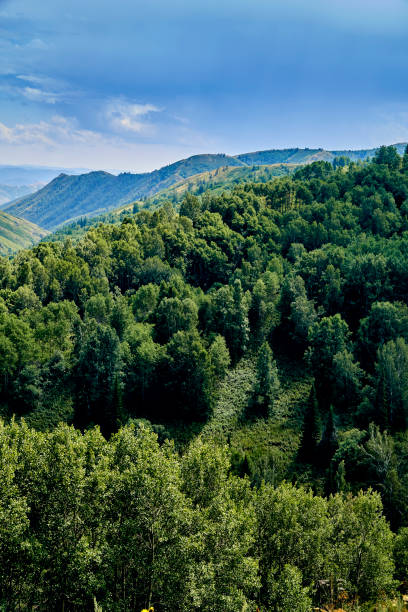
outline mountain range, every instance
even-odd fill
[[[38,191],[62,172],[66,172],[72,174],[82,174],[90,170],[82,168],[68,168],[28,165],[17,166],[13,165],[4,165],[0,164],[0,206],[7,204],[14,200]]]
[[[103,171],[94,171],[75,174],[61,173],[34,193],[20,197],[10,202],[0,205],[7,214],[28,221],[43,229],[51,231],[65,223],[84,216],[93,217],[138,200],[145,200],[159,194],[151,201],[158,204],[164,198],[175,199],[177,195],[186,191],[199,191],[210,186],[218,189],[229,186],[243,178],[256,180],[256,175],[251,177],[251,169],[256,168],[259,176],[261,170],[268,179],[292,171],[298,166],[322,160],[331,161],[340,156],[345,156],[354,161],[363,161],[373,156],[378,149],[344,150],[335,150],[290,148],[259,151],[230,156],[225,154],[206,154],[196,155],[147,173],[136,174],[130,173],[113,174]],[[20,176],[41,178],[48,173],[55,173],[55,168],[44,168],[45,175],[37,167],[22,167],[20,171]],[[18,173],[10,166],[0,166],[0,183],[7,177],[9,183],[16,182]],[[400,143],[395,145],[399,153],[403,153],[406,143]]]
[[[41,189],[45,185],[42,183],[35,183],[28,185],[23,184],[21,185],[16,185],[0,184],[0,205],[7,204],[16,199],[31,194],[36,191]]]
[[[81,216],[94,216],[133,201],[148,197],[182,180],[199,173],[225,166],[245,166],[239,159],[221,154],[193,156],[149,173],[138,174],[122,173],[116,176],[107,172],[99,171],[73,176],[62,173],[39,191],[29,196],[23,197],[3,207],[10,214],[27,219],[47,229],[55,229],[58,225]]]

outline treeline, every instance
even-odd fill
[[[315,495],[310,491],[284,483],[277,487],[266,484],[252,490],[248,480],[231,475],[228,449],[196,440],[181,458],[169,443],[159,446],[156,435],[144,427],[124,427],[107,442],[96,428],[83,433],[63,424],[50,433],[41,433],[15,422],[0,425],[0,603],[5,610],[138,610],[152,606],[158,611],[207,611],[270,610],[308,612],[313,603],[360,602],[386,595],[394,587],[392,549],[402,570],[401,559],[406,563],[407,529],[396,541],[382,513],[380,495],[370,491],[355,496],[338,494],[327,499]]]

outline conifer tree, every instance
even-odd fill
[[[248,476],[251,474],[251,470],[248,459],[247,455],[245,454],[242,462],[239,467],[239,471],[238,475],[241,477]]]
[[[338,494],[339,493],[347,492],[348,491],[348,487],[346,479],[346,476],[345,463],[343,459],[339,464],[335,475],[335,483]]]
[[[267,416],[269,408],[280,386],[280,383],[276,363],[273,357],[272,351],[268,343],[264,342],[261,347],[258,355],[256,373],[256,378],[254,400],[258,410],[263,416]]]
[[[376,405],[379,423],[384,426],[388,426],[395,430],[402,430],[406,428],[408,421],[408,346],[403,338],[397,338],[395,342],[392,340],[386,343],[379,349],[377,354],[378,360],[376,366],[377,381],[376,398]]]
[[[335,423],[334,411],[332,406],[330,406],[327,421],[323,432],[321,441],[319,445],[319,462],[322,466],[326,467],[330,462],[338,446],[338,440],[337,429]]]
[[[232,321],[230,322],[231,334],[231,355],[234,362],[236,362],[244,353],[247,347],[249,335],[248,308],[242,288],[241,282],[238,278],[234,283],[232,292],[233,300],[233,306]]]
[[[305,411],[301,442],[298,455],[299,460],[306,463],[315,463],[317,458],[316,453],[320,438],[320,423],[318,403],[317,401],[315,385],[313,383],[310,393],[308,402]]]
[[[123,402],[123,393],[122,386],[119,375],[117,373],[114,380],[113,388],[112,411],[113,415],[112,424],[114,428],[116,428],[121,425],[124,425],[125,421],[125,416]]]
[[[402,170],[404,173],[408,173],[408,146],[407,144],[402,160]]]
[[[263,282],[260,278],[255,285],[252,294],[251,306],[249,312],[249,319],[253,346],[258,347],[261,343],[265,336],[264,330],[264,326],[266,306],[265,300],[266,290]]]

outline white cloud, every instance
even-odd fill
[[[109,127],[114,131],[121,133],[127,132],[131,132],[143,135],[153,135],[155,126],[145,119],[152,113],[156,113],[162,110],[151,104],[141,104],[133,103],[120,99],[115,99],[108,102],[103,111],[103,119],[108,122]]]
[[[39,74],[16,74],[15,77],[20,80],[31,84],[37,87],[45,88],[50,89],[50,88],[64,90],[69,89],[69,85],[64,81],[47,76]]]
[[[53,80],[48,77],[44,77],[36,75],[22,74],[18,74],[17,73],[16,78],[37,85],[43,85],[47,83],[51,80]]]
[[[81,127],[77,119],[72,117],[66,117],[56,114],[50,119],[27,123],[18,123],[11,125],[0,122],[0,144],[24,145],[31,144],[41,145],[53,148],[69,144],[93,146],[97,144],[116,144],[121,143],[126,146],[127,138],[134,135],[145,136],[153,136],[155,127],[147,120],[150,114],[160,112],[159,108],[151,104],[142,104],[132,103],[122,100],[111,100],[101,105],[99,115],[103,129],[98,131]],[[12,87],[7,85],[2,89],[15,92],[34,102],[55,104],[61,100],[64,94],[43,88],[50,84],[47,79],[39,76],[21,75],[18,78],[31,84],[24,87]]]
[[[34,102],[54,105],[60,102],[72,102],[76,99],[81,96],[81,92],[77,90],[73,90],[68,83],[60,80],[40,75],[22,74],[16,74],[11,76],[16,80],[17,84],[5,83],[0,86],[0,90],[5,93],[14,98],[22,97]]]
[[[75,119],[69,119],[59,116],[53,116],[50,121],[41,121],[37,123],[23,124],[17,124],[12,128],[0,122],[0,143],[17,145],[36,144],[40,144],[54,147],[63,144],[94,144],[101,141],[102,136],[96,132],[79,128]]]
[[[44,102],[48,104],[55,104],[62,99],[62,95],[55,92],[51,92],[31,87],[26,87],[21,90],[22,95],[28,99],[32,101],[39,102]]]
[[[50,46],[45,42],[41,39],[37,38],[32,39],[21,42],[17,42],[11,38],[7,39],[3,39],[2,44],[6,46],[11,50],[25,51],[29,50],[36,51],[45,51],[49,50]]]
[[[35,38],[30,41],[24,45],[23,46],[23,47],[31,49],[43,50],[47,50],[49,49],[49,45],[42,40],[38,38]]]

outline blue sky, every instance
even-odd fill
[[[237,153],[270,148],[292,147],[357,148],[408,140],[408,0],[118,0],[111,2],[104,0],[0,0],[0,163],[35,164],[146,171],[199,152]]]

